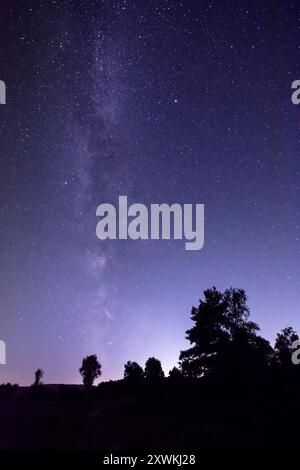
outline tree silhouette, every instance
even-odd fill
[[[272,354],[272,349],[267,341],[257,335],[259,328],[257,324],[249,320],[249,309],[247,305],[247,297],[244,290],[232,288],[225,290],[223,294],[214,287],[204,291],[204,300],[200,300],[198,308],[192,307],[191,319],[195,322],[194,326],[186,332],[186,337],[191,343],[192,347],[180,353],[180,366],[184,375],[195,377],[200,377],[218,369],[228,370],[232,369],[245,369],[245,365],[249,363],[249,357],[257,365],[260,359],[254,358],[253,352],[259,357],[263,356],[264,362],[268,362],[268,355]]]
[[[136,362],[133,362],[129,361],[125,364],[124,369],[124,380],[131,383],[136,383],[141,382],[144,378],[144,372],[141,366]]]
[[[162,369],[161,363],[158,359],[154,357],[150,357],[146,362],[145,367],[145,377],[148,382],[157,382],[163,379],[164,377],[164,373]]]
[[[169,374],[168,378],[171,383],[176,384],[180,383],[182,381],[183,377],[182,373],[179,368],[178,368],[174,366],[169,372]]]
[[[225,315],[226,307],[222,293],[218,291],[215,287],[204,291],[205,300],[200,302],[198,308],[192,307],[191,318],[195,324],[192,328],[186,331],[186,337],[192,345],[192,347],[180,353],[180,366],[182,371],[185,375],[198,377],[208,372],[214,367],[215,357],[220,351],[223,345],[229,336],[228,332],[227,319]]]
[[[41,380],[44,374],[44,371],[40,368],[36,370],[35,375],[35,380],[33,385],[34,387],[38,387],[43,384],[42,383]]]
[[[266,371],[273,359],[274,352],[269,342],[246,327],[240,327],[235,330],[223,350],[218,357],[215,370],[218,374],[234,381],[238,381],[246,379],[249,380],[255,375]]]
[[[169,377],[172,378],[180,378],[182,377],[182,373],[181,373],[180,369],[175,366],[169,371]]]
[[[96,378],[100,377],[101,373],[101,364],[99,363],[96,355],[92,355],[85,357],[82,362],[82,365],[79,371],[83,379],[83,383],[86,388],[89,389],[91,388]]]
[[[292,354],[294,350],[292,346],[293,342],[299,339],[298,335],[295,330],[291,327],[286,327],[279,333],[277,335],[274,348],[275,352],[275,359],[278,364],[283,367],[288,367],[292,365],[292,359],[291,361]]]

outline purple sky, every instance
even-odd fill
[[[244,288],[248,295],[252,318],[260,324],[263,335],[272,341],[279,330],[291,324],[300,332],[299,249],[299,108],[291,103],[291,82],[299,77],[298,7],[296,1],[119,1],[18,2],[5,0],[1,5],[0,79],[7,84],[7,104],[0,106],[0,337],[7,344],[7,366],[0,366],[0,382],[31,383],[37,367],[45,369],[44,382],[80,383],[78,370],[85,355],[96,353],[102,363],[103,379],[121,378],[126,360],[134,360],[143,365],[149,356],[159,357],[166,373],[177,363],[180,349],[186,348],[185,331],[190,325],[190,309],[202,295],[204,289],[213,285],[222,290],[231,286]],[[96,238],[96,207],[103,202],[117,203],[119,195],[127,195],[130,203],[205,203],[205,247],[200,251],[185,252],[183,241],[101,241]]]

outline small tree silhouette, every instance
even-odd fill
[[[82,365],[79,371],[83,379],[83,383],[86,388],[89,389],[91,388],[96,378],[100,377],[101,375],[101,364],[99,363],[96,355],[92,355],[85,357],[82,362]]]
[[[147,381],[152,382],[157,382],[163,379],[164,377],[164,373],[162,369],[161,363],[158,359],[154,357],[150,357],[146,362],[145,367],[145,377]]]
[[[144,378],[144,373],[143,369],[138,363],[129,361],[125,364],[124,369],[124,380],[131,383],[136,383],[141,382]]]
[[[33,385],[34,387],[38,387],[43,384],[42,383],[41,380],[44,374],[44,371],[40,368],[36,370],[35,375],[35,380]]]
[[[173,383],[173,381],[176,382],[182,379],[182,373],[175,365],[169,372],[169,378]]]

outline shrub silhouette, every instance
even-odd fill
[[[7,384],[1,384],[0,387],[0,396],[1,398],[6,397],[13,397],[17,394],[19,387],[19,385],[17,384],[5,383]]]
[[[38,387],[42,385],[42,384],[41,380],[44,375],[44,371],[40,368],[36,370],[35,375],[35,380],[33,384],[34,387]]]

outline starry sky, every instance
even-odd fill
[[[143,365],[149,356],[159,357],[166,373],[177,363],[180,350],[186,348],[185,330],[190,327],[190,309],[202,295],[203,290],[213,285],[222,290],[231,286],[244,288],[248,294],[252,318],[259,323],[263,335],[272,341],[279,330],[290,324],[300,331],[299,252],[299,108],[291,103],[291,83],[299,77],[299,6],[296,1],[118,0],[93,1],[57,0],[25,1],[3,0],[0,6],[0,77],[7,85],[7,104],[0,106],[0,338],[7,344],[7,365],[0,367],[0,380],[30,384],[38,366],[45,370],[44,382],[53,383],[77,383],[81,381],[78,370],[85,355],[96,353],[102,364],[103,380],[121,378],[126,360],[134,360]],[[205,247],[199,251],[184,251],[184,241],[148,240],[99,241],[96,236],[96,207],[103,202],[117,203],[119,195],[127,195],[130,203],[205,203]]]

